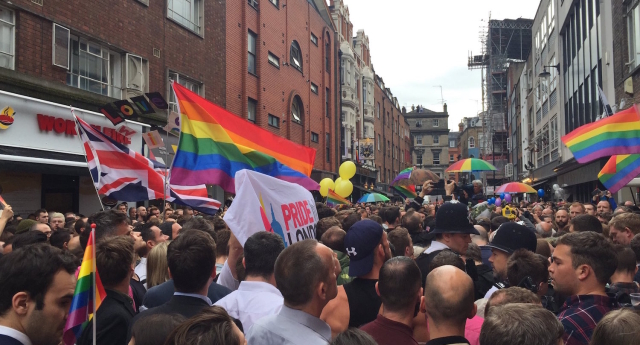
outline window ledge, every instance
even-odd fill
[[[247,73],[257,78],[258,78],[260,77],[256,74],[252,72],[247,71],[249,72]]]
[[[278,69],[280,69],[280,65],[279,64],[277,65],[274,63],[270,61],[268,61],[269,64],[277,68]]]
[[[202,39],[204,39],[204,36],[201,34],[187,27],[176,20],[168,16],[167,15],[167,19],[182,28],[186,30],[192,34]]]
[[[280,9],[279,5],[274,4],[272,1],[267,1],[270,3],[277,9],[280,10]]]
[[[302,126],[302,122],[301,121],[291,120],[292,123]]]
[[[275,126],[271,124],[268,124],[269,126],[277,129],[281,129],[280,128],[279,126]]]

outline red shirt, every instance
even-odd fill
[[[375,320],[360,327],[360,329],[371,335],[379,345],[418,345],[418,342],[413,337],[413,332],[412,328],[402,323],[390,320],[379,314]]]

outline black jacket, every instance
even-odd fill
[[[483,298],[493,285],[495,280],[492,268],[484,264],[476,266],[478,274],[478,279],[474,281],[475,299],[477,300]]]
[[[195,315],[205,308],[209,306],[207,302],[202,299],[196,297],[175,295],[166,303],[142,312],[134,318],[133,323],[137,322],[140,319],[150,315],[165,314],[178,314],[183,316],[187,319]]]
[[[160,306],[171,300],[175,292],[173,280],[170,280],[157,286],[155,286],[148,290],[144,297],[143,305],[148,309]],[[212,303],[216,303],[220,299],[231,293],[231,290],[216,283],[211,283],[207,295],[210,299]]]
[[[135,312],[133,308],[132,301],[128,296],[113,290],[106,289],[107,294],[96,313],[96,317],[92,320],[97,320],[96,329],[97,333],[96,344],[101,345],[127,345],[131,338],[131,327]],[[87,326],[76,343],[78,345],[93,345],[93,321],[87,325]]]

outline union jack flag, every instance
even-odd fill
[[[166,196],[167,201],[189,206],[201,212],[208,214],[216,214],[221,204],[218,200],[209,199],[205,185],[187,186],[167,185],[165,190],[165,179],[166,167],[157,161],[149,159],[110,138],[79,118],[75,117],[83,143],[91,176],[98,193],[120,201],[137,201],[161,199]]]

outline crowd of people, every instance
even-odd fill
[[[640,208],[628,201],[618,207],[610,193],[599,193],[586,203],[514,202],[496,207],[483,202],[482,183],[475,181],[473,189],[458,192],[446,183],[447,196],[435,204],[424,201],[433,188],[429,180],[415,199],[377,204],[342,205],[334,209],[318,202],[315,237],[286,246],[281,237],[270,231],[257,231],[241,244],[221,216],[205,216],[189,208],[128,207],[126,203],[88,216],[39,210],[23,219],[6,206],[0,218],[0,345],[60,345],[89,235],[94,228],[96,269],[107,294],[93,318],[75,342],[79,345],[98,345],[275,344],[378,344],[567,345],[640,344],[639,286],[640,236]]]

